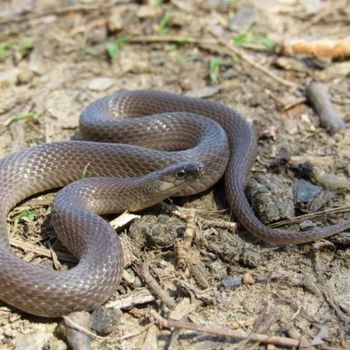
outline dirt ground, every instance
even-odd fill
[[[333,181],[350,178],[350,131],[345,129],[332,134],[325,129],[306,98],[305,89],[313,81],[323,82],[328,89],[334,108],[345,122],[350,122],[350,62],[343,57],[328,58],[305,54],[286,56],[280,50],[283,42],[289,44],[291,39],[320,39],[341,40],[350,34],[350,1],[297,0],[237,1],[233,0],[109,1],[0,0],[0,157],[38,144],[71,139],[78,130],[79,115],[83,108],[99,97],[120,89],[156,89],[206,98],[221,102],[245,115],[254,125],[258,138],[259,149],[248,191],[255,210],[265,222],[283,229],[300,229],[337,222],[349,216],[350,196],[344,189],[335,189],[322,177],[310,177],[305,169],[316,168],[325,172]],[[92,315],[92,331],[100,335],[92,339],[93,349],[277,349],[289,347],[272,340],[266,344],[224,336],[230,330],[280,337],[307,342],[313,349],[350,349],[350,258],[349,231],[312,244],[277,248],[256,240],[240,226],[234,227],[234,216],[225,200],[222,182],[209,192],[194,197],[169,201],[142,213],[142,217],[122,231],[135,256],[127,268],[121,285],[108,305]],[[20,204],[8,217],[10,239],[14,250],[27,261],[55,269],[66,269],[74,260],[57,242],[50,224],[50,206],[54,193],[48,193]],[[68,349],[59,320],[48,320],[31,316],[0,303],[0,349]],[[192,225],[197,233],[183,267],[179,266],[174,242],[181,245],[183,232]],[[160,328],[156,314],[168,319],[209,327],[213,333],[182,328]],[[175,214],[171,203],[179,205],[180,217]]]

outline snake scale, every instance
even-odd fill
[[[332,235],[350,227],[350,219],[334,225],[303,232],[282,232],[268,228],[255,216],[245,195],[245,185],[257,151],[256,136],[250,124],[239,114],[219,103],[164,92],[141,91],[120,91],[93,102],[81,113],[80,130],[83,139],[88,141],[73,141],[39,145],[8,156],[0,161],[0,299],[5,302],[23,311],[45,317],[61,316],[74,311],[93,309],[107,300],[113,293],[120,280],[123,267],[123,255],[118,236],[106,221],[98,215],[130,210],[140,210],[172,195],[188,195],[202,191],[210,187],[224,175],[227,198],[239,222],[253,235],[267,242],[280,245],[304,243]],[[34,194],[64,186],[53,202],[52,222],[59,239],[79,260],[76,266],[66,272],[58,272],[28,263],[15,256],[10,248],[7,230],[7,214],[17,203]],[[86,178],[79,181],[82,173],[86,173]]]

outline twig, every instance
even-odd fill
[[[76,329],[85,334],[94,338],[99,339],[107,339],[104,337],[99,336],[85,328],[81,326],[75,322],[68,316],[62,316],[62,317],[69,328],[70,327]]]
[[[266,75],[272,79],[285,86],[296,89],[300,88],[301,87],[297,84],[293,82],[284,79],[275,74],[271,71],[269,70],[265,67],[254,61],[252,57],[251,57],[245,53],[240,49],[231,45],[221,38],[215,33],[215,32],[211,31],[209,32],[217,39],[218,43],[225,47],[228,50],[233,54],[237,56],[254,68],[258,70]]]
[[[25,252],[32,252],[40,256],[46,257],[48,258],[52,258],[52,255],[49,249],[42,247],[40,247],[34,246],[26,242],[27,243],[25,243],[11,237],[10,241],[10,245],[14,247],[22,250]],[[72,256],[72,255],[62,252],[56,252],[58,258],[63,261],[68,262],[77,262],[77,259]]]
[[[250,341],[255,341],[261,343],[268,344],[272,344],[283,347],[292,347],[301,348],[306,347],[311,345],[305,341],[301,341],[284,337],[274,336],[270,336],[263,334],[253,333],[249,334],[241,330],[233,330],[223,327],[219,328],[200,325],[188,322],[172,320],[163,318],[156,311],[152,310],[150,312],[152,316],[161,327],[168,328],[180,328],[194,331],[209,334],[216,336],[230,337],[241,340],[245,340],[249,338]]]
[[[195,37],[182,36],[176,35],[155,35],[143,36],[139,35],[141,36],[132,36],[127,39],[128,44],[129,43],[168,43],[187,44],[210,45],[215,45],[216,41],[211,39],[203,39]]]
[[[162,287],[155,279],[151,274],[149,270],[149,263],[147,259],[146,259],[140,268],[135,269],[137,273],[140,277],[147,285],[151,290],[166,306],[170,308],[174,308],[176,305],[175,301],[174,301]]]
[[[184,269],[187,265],[187,257],[189,256],[188,251],[190,250],[195,233],[196,227],[196,218],[194,210],[193,210],[185,214],[186,226],[186,227],[185,231],[183,235],[183,239],[177,242],[176,246],[177,262],[179,268]]]
[[[151,302],[155,300],[154,296],[153,296],[147,288],[141,287],[143,288],[138,288],[132,291],[125,295],[120,295],[117,300],[114,300],[105,304],[106,308],[127,309],[134,307],[134,306]]]
[[[293,218],[291,219],[284,220],[268,225],[271,228],[281,227],[282,226],[289,225],[292,223],[296,223],[309,218],[314,218],[326,214],[337,213],[341,213],[350,211],[350,206],[342,206],[344,207],[328,209],[321,211],[313,213],[304,214]]]
[[[283,85],[293,88],[301,88],[298,84],[288,81],[276,75],[270,71],[266,68],[257,63],[249,56],[239,49],[226,43],[226,41],[220,38],[214,33],[209,32],[214,36],[216,40],[204,39],[200,39],[195,37],[177,36],[173,35],[155,36],[136,36],[128,38],[128,43],[163,43],[168,42],[168,43],[191,44],[195,44],[202,48],[206,50],[213,51],[219,54],[236,55],[244,61],[256,69],[260,71],[269,77]],[[217,46],[218,42],[223,47]]]
[[[317,57],[329,57],[333,58],[342,57],[346,57],[350,56],[350,36],[342,39],[337,40],[329,39],[321,39],[312,41],[303,39],[289,39],[282,42],[280,49],[280,53],[287,56],[291,56],[299,54],[304,55],[311,55]]]
[[[142,329],[142,330],[134,332],[134,333],[127,334],[116,339],[118,341],[120,341],[132,338],[140,335],[144,333],[153,325],[154,325],[154,322],[151,322]]]

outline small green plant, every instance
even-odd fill
[[[84,167],[83,171],[81,172],[80,179],[84,179],[88,177],[89,177],[88,172],[88,168],[90,165],[90,163],[87,163]]]
[[[0,43],[0,59],[4,59],[10,52],[12,48],[15,44],[15,41],[13,40],[7,40],[7,41]]]
[[[260,45],[268,50],[274,50],[276,44],[270,39],[268,37],[261,34],[255,34],[251,32],[245,32],[247,33],[242,33],[237,35],[234,39],[233,41],[234,45],[238,46],[247,47],[253,46]]]
[[[221,60],[219,57],[215,57],[210,60],[209,71],[209,77],[212,84],[218,84],[219,82],[219,72],[221,64]]]
[[[38,113],[34,112],[28,112],[28,113],[17,115],[14,116],[5,121],[5,126],[8,126],[15,122],[20,121],[26,121],[30,120],[36,122],[38,121],[39,115]]]
[[[38,216],[38,215],[35,211],[28,209],[27,209],[14,216],[13,219],[14,225],[18,225],[19,222],[24,222],[28,223],[29,222],[33,222]]]
[[[110,43],[108,43],[106,49],[108,57],[113,60],[117,58],[119,56],[122,46],[126,44],[128,40],[128,38],[126,37],[119,37],[114,41]]]
[[[20,52],[22,57],[26,56],[33,48],[33,39],[30,37],[25,37],[21,40],[20,45]]]
[[[171,19],[171,15],[169,11],[166,11],[164,15],[162,17],[156,30],[159,34],[167,34],[169,31],[169,27]]]

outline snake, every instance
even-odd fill
[[[130,210],[136,211],[149,207],[170,196],[186,196],[206,190],[224,176],[225,191],[228,202],[236,218],[249,233],[261,240],[275,245],[298,244],[309,242],[343,231],[350,227],[350,219],[335,224],[300,232],[280,231],[268,227],[256,217],[245,192],[246,183],[257,154],[257,138],[251,123],[237,112],[218,102],[153,90],[122,90],[96,100],[83,110],[80,117],[80,140],[65,141],[38,145],[7,156],[0,161],[0,300],[27,313],[43,317],[59,317],[75,311],[91,310],[106,302],[113,294],[120,282],[124,264],[123,251],[119,237],[102,215]],[[59,241],[77,258],[78,264],[64,272],[26,262],[12,251],[7,226],[7,214],[19,203],[36,194],[60,188],[52,204],[51,220]]]

